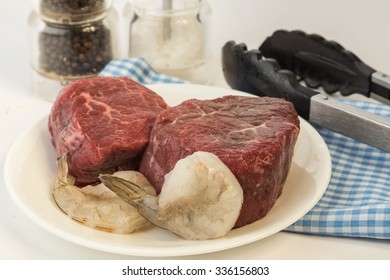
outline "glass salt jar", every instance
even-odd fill
[[[212,51],[210,45],[210,23],[211,9],[206,0],[131,0],[132,13],[132,17],[130,25],[129,54],[130,57],[142,57],[146,59],[154,69],[162,73],[196,83],[205,84],[210,84],[213,78],[212,61]]]
[[[33,71],[33,92],[46,99],[53,101],[63,86],[70,82],[78,79],[96,76],[110,60],[118,56],[117,35],[117,16],[114,10],[110,7],[112,1],[96,0],[69,1],[65,0],[43,0],[34,2],[34,11],[30,14],[29,21],[31,32],[31,64]]]

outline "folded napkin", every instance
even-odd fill
[[[314,234],[385,239],[390,239],[390,154],[351,139],[321,127],[314,126],[327,143],[332,159],[332,174],[329,186],[321,199],[309,213],[292,225],[288,227],[286,231]],[[111,61],[103,70],[100,75],[105,76],[127,76],[143,84],[160,83],[184,83],[180,80],[157,72],[142,58],[135,59],[119,59]],[[385,117],[390,118],[390,106],[377,103],[340,98],[340,101]]]

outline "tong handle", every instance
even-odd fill
[[[263,59],[259,51],[255,50],[248,51],[245,44],[237,44],[233,41],[229,41],[224,46],[222,50],[222,61],[224,77],[229,86],[235,89],[251,93],[260,96],[268,96],[272,97],[283,98],[293,103],[299,115],[308,120],[310,115],[310,111],[311,97],[319,93],[311,89],[300,85],[292,72],[288,70],[282,70],[276,60],[272,59]]]
[[[328,41],[316,34],[309,35],[301,31],[292,31],[278,30],[265,40],[259,48],[260,52],[266,57],[273,58],[277,60],[282,68],[288,69],[294,72],[303,79],[309,87],[315,88],[322,86],[326,92],[332,93],[339,90],[342,95],[348,95],[352,93],[360,93],[369,97],[371,91],[370,84],[372,74],[376,71],[361,61],[355,54],[345,49],[339,44],[333,41]]]

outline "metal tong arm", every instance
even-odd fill
[[[339,101],[335,98],[324,93],[313,96],[311,104],[312,110],[310,116],[310,121],[361,142],[385,151],[390,153],[390,120],[380,116]]]

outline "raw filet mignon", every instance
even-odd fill
[[[97,77],[78,80],[66,86],[61,92],[53,104],[48,124],[52,138],[52,142],[56,149],[58,156],[68,153],[69,173],[76,177],[76,185],[81,186],[97,182],[99,173],[110,173],[122,169],[134,169],[138,168],[142,154],[148,142],[153,122],[159,112],[167,107],[165,101],[158,95],[152,91],[128,78],[122,77]]]
[[[168,109],[160,113],[156,120],[151,133],[150,141],[146,149],[140,165],[140,171],[147,177],[159,193],[164,180],[164,175],[170,171],[178,160],[197,151],[204,151],[214,153],[229,167],[240,183],[244,192],[244,201],[241,212],[235,227],[239,227],[253,222],[265,216],[280,195],[288,173],[292,159],[294,148],[300,128],[298,116],[292,103],[282,99],[263,97],[227,96],[213,100],[188,100],[177,106]]]

